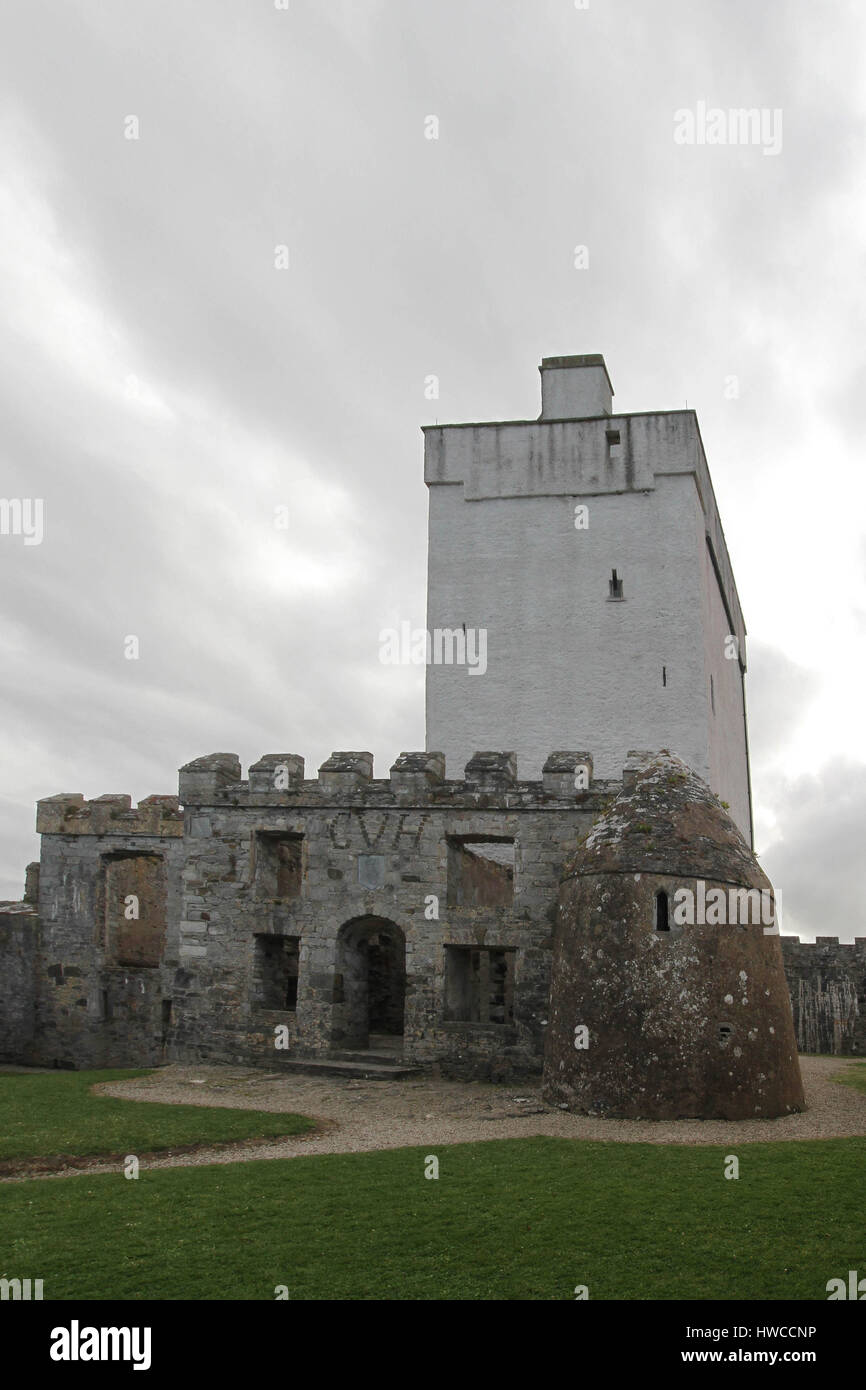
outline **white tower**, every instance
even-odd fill
[[[619,777],[629,749],[669,750],[680,755],[730,807],[730,812],[751,845],[751,805],[744,690],[745,628],[696,417],[692,410],[613,415],[611,383],[601,355],[547,358],[541,362],[542,411],[539,420],[425,427],[425,477],[429,493],[428,624],[432,637],[426,692],[427,749],[445,752],[449,776],[458,776],[475,750],[514,750],[520,777],[537,779],[551,750],[582,749],[592,753],[597,777]],[[462,643],[436,634],[467,630],[467,658],[461,665]]]

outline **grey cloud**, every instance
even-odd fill
[[[768,799],[777,816],[778,838],[766,849],[761,862],[776,887],[783,891],[783,930],[810,939],[815,935],[837,935],[843,941],[866,935],[866,913],[862,885],[863,836],[866,825],[866,765],[839,758],[817,772],[790,779],[778,779]]]
[[[765,641],[750,640],[748,646],[748,667],[746,693],[751,759],[754,767],[772,762],[802,721],[819,690],[821,682],[818,674],[792,659],[782,650]]]
[[[178,765],[205,751],[297,751],[313,769],[337,746],[371,748],[380,773],[400,750],[424,744],[421,673],[379,666],[378,629],[405,617],[424,625],[425,493],[421,476],[421,422],[537,416],[539,357],[560,352],[604,351],[623,410],[698,405],[737,570],[738,517],[749,514],[753,479],[783,460],[824,404],[801,398],[786,379],[775,344],[830,347],[844,383],[862,337],[855,306],[839,300],[838,285],[856,281],[837,211],[858,177],[860,16],[813,0],[766,8],[745,0],[674,0],[662,7],[612,0],[579,13],[565,0],[504,7],[498,0],[293,0],[288,13],[227,0],[52,3],[17,7],[0,51],[5,113],[21,136],[26,188],[49,208],[57,265],[105,329],[104,378],[89,380],[86,336],[79,325],[25,322],[0,334],[4,494],[45,496],[50,527],[42,548],[0,543],[4,604],[2,892],[19,893],[24,863],[34,854],[32,801],[55,791],[171,791]],[[677,150],[672,141],[673,110],[698,100],[785,107],[785,148],[777,160],[751,150]],[[752,634],[749,700],[756,762],[769,761],[794,729],[817,677]],[[287,538],[289,560],[262,574],[266,521],[279,501],[301,517]],[[125,407],[122,387],[131,372],[167,401],[170,422]],[[39,266],[15,267],[25,309],[46,278]],[[142,636],[142,661],[124,663],[119,643],[129,631]],[[721,377],[739,373],[742,399],[722,400]],[[330,518],[319,485],[340,487],[343,502]],[[590,245],[590,271],[573,269],[574,244]],[[122,139],[126,114],[141,116],[141,140]],[[289,244],[290,270],[274,270],[274,245]],[[424,141],[424,117],[440,116],[440,141]],[[441,398],[425,400],[424,377],[439,375]],[[828,336],[827,304],[839,317],[834,340]]]

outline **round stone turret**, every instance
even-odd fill
[[[560,888],[553,956],[550,1021],[545,1052],[545,1099],[582,1113],[649,1119],[774,1117],[805,1108],[772,886],[727,811],[701,779],[679,758],[666,752],[630,755],[620,795],[592,827],[564,869]]]

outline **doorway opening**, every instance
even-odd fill
[[[362,917],[345,924],[338,935],[336,970],[334,981],[332,1042],[342,1048],[387,1050],[402,1046],[406,983],[404,934],[396,924],[384,918]]]

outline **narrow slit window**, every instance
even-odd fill
[[[622,579],[618,577],[617,570],[613,569],[611,573],[611,578],[609,581],[609,598],[614,599],[624,599],[623,588],[623,583]]]
[[[668,894],[664,891],[658,891],[655,896],[655,929],[658,931],[670,931]]]
[[[713,676],[711,674],[710,681],[711,709],[714,715],[716,711],[715,705]]]
[[[667,683],[666,676],[666,668],[664,665],[662,668],[662,683],[665,688]]]

